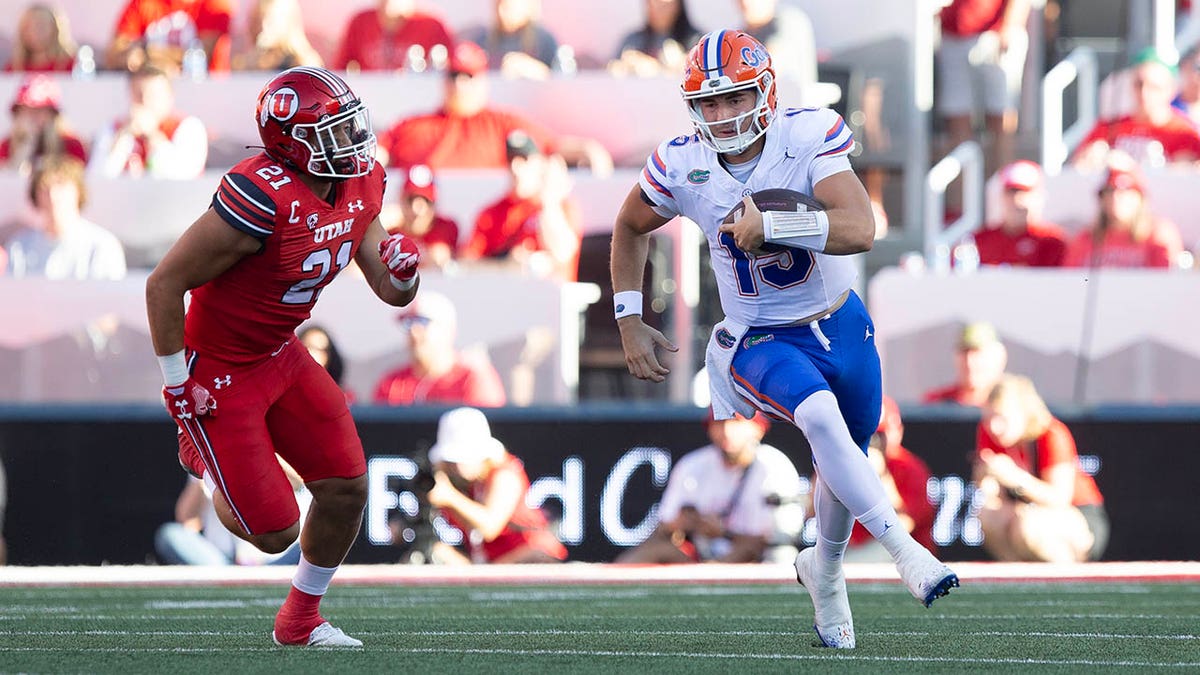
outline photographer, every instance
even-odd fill
[[[562,562],[567,558],[567,551],[551,530],[544,513],[526,504],[530,483],[521,461],[506,450],[501,442],[492,437],[487,419],[481,410],[464,406],[444,413],[439,420],[436,442],[430,450],[429,458],[434,470],[434,484],[425,497],[431,505],[438,508],[449,523],[464,531],[468,555],[442,543],[434,551],[435,561],[452,564],[493,563],[501,564]]]
[[[673,467],[659,506],[660,524],[645,541],[616,559],[621,563],[772,562],[790,561],[797,553],[793,544],[804,521],[804,509],[799,500],[800,480],[794,465],[780,450],[761,442],[770,426],[769,420],[760,413],[749,419],[741,417],[715,421],[710,410],[705,424],[711,443],[684,455]]]
[[[984,497],[979,516],[984,535],[984,547],[999,561],[1079,562],[1099,559],[1107,543],[1109,526],[1101,495],[1094,480],[1081,470],[1073,435],[1063,423],[1052,416],[1029,378],[1006,374],[989,394],[978,429],[974,479]]]

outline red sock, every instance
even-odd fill
[[[306,644],[313,629],[325,621],[319,614],[319,606],[322,596],[306,593],[292,586],[288,596],[275,618],[274,629],[276,639],[280,642],[286,644]]]

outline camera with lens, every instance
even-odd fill
[[[410,457],[417,467],[413,476],[407,479],[394,477],[388,487],[400,497],[398,506],[389,517],[389,525],[393,535],[393,544],[401,550],[400,562],[412,564],[430,564],[433,560],[432,549],[439,539],[433,522],[438,511],[429,503],[428,496],[435,484],[434,474],[426,452],[422,451]]]

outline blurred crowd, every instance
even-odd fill
[[[697,21],[695,0],[648,0],[609,55],[582,54],[541,21],[541,0],[494,0],[471,25],[449,26],[432,1],[378,0],[374,6],[347,12],[336,46],[315,49],[297,0],[128,0],[113,17],[107,45],[78,45],[60,2],[31,2],[6,17],[13,49],[0,57],[5,72],[21,79],[0,126],[0,169],[27,179],[29,207],[20,219],[0,225],[0,276],[116,280],[128,272],[120,240],[86,215],[89,177],[124,177],[168,180],[197,178],[210,164],[206,121],[175,105],[174,82],[234,71],[273,72],[297,65],[323,65],[343,72],[431,71],[442,77],[442,99],[428,102],[427,112],[394,120],[375,120],[379,158],[401,181],[400,197],[380,215],[386,228],[417,240],[424,266],[450,272],[481,261],[564,283],[578,279],[583,216],[572,190],[576,170],[605,178],[615,168],[612,153],[594,138],[552,133],[543,120],[494,106],[489,100],[489,78],[545,80],[591,69],[616,77],[679,76],[687,50],[709,26]],[[971,138],[984,145],[991,184],[988,212],[998,214],[960,245],[960,256],[986,266],[1192,268],[1196,252],[1175,223],[1159,215],[1148,173],[1166,166],[1194,169],[1200,158],[1200,48],[1137,51],[1118,75],[1128,109],[1098,122],[1071,153],[1071,164],[1096,176],[1090,225],[1072,233],[1042,216],[1051,193],[1045,171],[1016,145],[1021,88],[1030,50],[1046,48],[1029,40],[1029,0],[949,0],[937,16],[935,141],[942,153]],[[1078,471],[1071,433],[1049,414],[1030,380],[1006,373],[1002,343],[990,325],[967,325],[956,355],[960,378],[925,399],[982,410],[975,477],[987,491],[981,514],[993,554],[1002,559],[1086,560],[1102,553],[1107,526],[1096,485]],[[380,376],[374,393],[346,391],[349,399],[392,405],[425,403],[495,408],[512,400],[486,354],[456,348],[456,309],[437,293],[426,293],[396,318],[410,361]],[[733,500],[702,513],[669,489],[659,531],[631,560],[764,559],[774,545],[793,545],[797,532],[782,535],[758,498],[735,520]],[[795,5],[777,0],[733,0],[746,30],[768,45],[780,74],[803,84],[816,82],[819,57],[811,19]],[[921,461],[900,445],[899,409],[886,404],[873,459],[911,528],[927,528]],[[63,79],[88,79],[100,70],[126,74],[126,111],[90,139],[73,133],[71,119],[90,112],[63,108]],[[471,499],[470,485],[498,472],[525,475],[499,444],[491,454],[455,449],[440,433],[438,498],[449,511]],[[478,169],[504,173],[508,180],[504,195],[481,210],[468,228],[441,213],[437,173],[449,169]],[[748,453],[729,452],[723,425],[708,423],[714,443],[701,454],[716,473],[745,474],[759,451],[777,461],[771,447],[759,444],[767,427],[749,425]],[[309,326],[303,341],[340,382],[343,363],[334,340],[322,327]],[[487,546],[504,528],[472,522],[469,508],[459,508],[460,522],[485,534],[463,553],[467,559],[505,559]],[[881,185],[861,166],[877,212],[880,236],[887,234]],[[457,423],[490,440],[486,420],[465,412]],[[529,558],[564,559],[560,546],[546,546]],[[872,100],[867,89],[863,102],[870,134]],[[518,497],[504,491],[502,502],[515,510]],[[748,523],[746,532],[730,532],[729,522]]]

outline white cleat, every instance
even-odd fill
[[[341,629],[334,627],[328,622],[323,622],[312,630],[306,646],[331,648],[338,647],[362,647],[363,643],[359,640],[346,635]],[[288,646],[280,642],[273,631],[272,640],[279,646]]]
[[[931,554],[922,548],[923,555],[910,557],[896,564],[901,578],[913,596],[927,608],[938,598],[947,595],[951,588],[959,587],[959,578],[950,568],[939,561]]]
[[[853,649],[856,645],[851,612],[848,600],[844,576],[839,568],[836,578],[819,580],[815,567],[815,547],[803,549],[797,556],[794,563],[798,583],[808,590],[814,606],[814,629],[824,647],[842,649]]]

